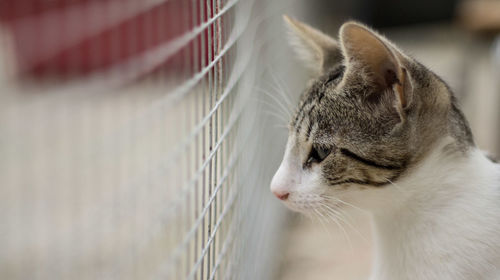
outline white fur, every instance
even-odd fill
[[[303,158],[307,155],[301,153],[293,137],[290,137],[287,144],[285,154],[281,164],[274,176],[271,183],[271,191],[274,193],[281,193],[286,192],[290,193],[288,199],[284,201],[285,205],[291,209],[297,211],[307,213],[318,207],[317,203],[320,202],[319,194],[324,193],[326,188],[320,184],[320,177],[319,170],[314,168],[306,171],[302,169]]]
[[[500,279],[500,173],[499,166],[491,162],[478,150],[474,148],[465,156],[457,153],[446,155],[446,145],[449,141],[443,141],[422,163],[407,176],[387,188],[369,189],[371,202],[366,205],[373,214],[373,222],[375,237],[375,256],[372,280],[410,279],[421,280]]]
[[[492,163],[477,148],[471,148],[467,155],[457,152],[447,152],[447,146],[454,140],[446,138],[430,152],[423,161],[394,183],[383,187],[370,187],[362,189],[354,186],[348,188],[348,192],[319,185],[319,180],[302,179],[317,177],[317,171],[305,171],[289,168],[298,157],[292,157],[294,148],[289,142],[283,164],[273,180],[272,189],[288,187],[293,198],[285,203],[292,209],[302,211],[307,210],[294,207],[300,203],[315,206],[314,200],[324,194],[337,197],[367,210],[373,214],[373,221],[375,252],[371,280],[453,280],[481,280],[500,279],[500,170],[499,165]],[[303,178],[298,181],[284,178]]]

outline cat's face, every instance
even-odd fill
[[[384,38],[358,23],[345,23],[340,30],[340,43],[307,25],[285,18],[294,36],[299,52],[319,74],[304,93],[289,126],[289,136],[283,160],[271,183],[271,191],[290,208],[302,212],[313,212],[326,207],[342,207],[342,204],[365,200],[370,188],[385,188],[408,173],[408,169],[417,164],[419,159],[425,152],[425,145],[431,145],[446,134],[452,107],[451,96],[444,83],[429,71],[403,54]]]
[[[350,189],[382,186],[396,179],[405,170],[407,158],[405,146],[406,141],[403,129],[397,126],[400,122],[400,118],[396,110],[385,110],[381,108],[368,108],[366,104],[364,100],[356,98],[357,90],[346,84],[341,82],[345,71],[342,65],[316,80],[303,96],[295,115],[290,122],[288,141],[283,161],[272,182],[272,190],[278,196],[288,195],[283,201],[292,209],[300,211],[316,207],[316,203],[325,203]]]

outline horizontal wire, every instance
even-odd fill
[[[201,131],[215,113],[220,106],[225,100],[231,92],[239,80],[242,75],[243,71],[239,71],[241,72],[237,74],[236,78],[229,82],[224,91],[217,101],[208,113],[204,117],[193,129],[189,136],[186,137],[179,146],[174,149],[174,153],[166,160],[171,162],[173,159],[177,158],[180,153],[190,144]]]
[[[222,177],[220,178],[218,183],[211,196],[200,213],[198,217],[186,235],[183,240],[177,247],[172,254],[172,258],[175,259],[177,254],[179,253],[183,246],[185,246],[194,235],[199,226],[202,222],[211,205],[222,186],[225,181],[228,177],[233,168],[239,160],[239,155],[242,153],[237,153],[237,156],[233,157],[228,164],[226,168]]]
[[[180,86],[176,88],[166,96],[166,97],[156,101],[141,113],[128,123],[119,128],[102,138],[112,138],[118,130],[122,133],[129,133],[125,129],[142,120],[157,111],[165,109],[164,105],[169,104],[173,105],[172,99],[179,99],[186,94],[202,79],[237,41],[244,32],[246,27],[240,29],[239,33],[233,33],[230,37],[222,50],[212,61],[212,62],[197,73],[190,79],[186,81]],[[164,160],[164,162],[169,161],[178,156],[190,142],[189,138],[194,138],[202,129],[209,119],[215,112],[217,108],[224,100],[242,76],[244,70],[242,70],[232,74],[223,94],[221,96],[215,106],[210,111],[209,115],[204,117],[204,118],[193,130],[188,139],[184,141],[178,148],[174,150],[177,155]],[[250,60],[248,55],[247,58],[240,66],[240,68],[245,69]],[[96,152],[97,155],[102,153]],[[115,147],[114,142],[112,147]],[[169,97],[173,95],[176,97]]]
[[[231,131],[235,126],[240,117],[243,110],[240,110],[237,114],[227,125],[224,131],[221,135],[219,139],[213,147],[211,151],[202,164],[197,170],[194,174],[194,177],[183,187],[176,200],[171,202],[171,204],[164,212],[170,212],[170,210],[175,210],[182,201],[184,197],[188,194],[190,190],[198,181],[205,170],[219,150],[219,148],[222,144]]]
[[[171,260],[175,259],[179,256],[182,249],[186,246],[189,241],[193,236],[203,220],[206,213],[212,205],[211,204],[215,198],[222,184],[220,182],[215,189],[214,192],[199,216],[187,234],[184,239],[174,251],[172,255]],[[201,175],[210,161],[208,159],[198,170],[196,177],[192,179],[191,184],[187,185],[185,190],[183,192],[179,197],[180,198],[176,204],[183,200],[182,199],[188,192],[189,194],[189,189],[192,185],[195,182],[199,179],[199,175]],[[216,147],[222,143],[228,131],[224,131],[226,132],[221,135],[221,140],[217,142]],[[239,118],[240,117],[232,119],[234,120],[229,123],[235,123],[231,127],[236,123]],[[238,115],[239,116],[245,107],[241,106]],[[228,172],[223,172],[225,173],[222,178],[226,179],[228,174],[225,174]],[[238,153],[238,158],[242,151],[241,149]],[[214,155],[211,153],[208,157],[210,158]],[[173,260],[169,263],[173,266]],[[242,103],[245,104],[244,100]],[[234,160],[230,161],[233,162]],[[230,164],[233,165],[233,163]]]
[[[204,170],[208,165],[220,146],[232,127],[234,126],[240,117],[245,108],[244,106],[241,106],[237,112],[232,114],[228,124],[225,130],[221,135],[218,141],[209,154],[206,159],[198,169],[195,173],[195,177],[185,186],[181,192],[178,197],[181,198],[185,196],[189,191],[190,187],[194,185],[198,181]],[[195,130],[197,135],[199,131],[215,112],[222,102],[221,98],[227,96],[230,92],[230,90],[226,90],[225,92],[207,115],[199,124]],[[243,72],[243,70],[238,73],[239,78]],[[169,162],[175,162],[170,159]],[[235,81],[231,87],[237,82]],[[173,203],[175,206],[176,202]],[[248,64],[248,60],[246,64],[244,65]],[[241,103],[245,103],[244,101]]]
[[[204,257],[208,250],[208,248],[212,242],[213,239],[212,239],[215,234],[216,229],[214,229],[214,231],[209,239],[206,244],[207,244],[202,251],[201,255],[192,271],[188,277],[188,279],[192,278],[194,276],[193,272],[194,273]],[[200,215],[197,221],[195,222],[187,236],[194,235],[194,234],[199,227],[199,225],[204,219],[204,215]],[[178,247],[176,251],[181,249],[186,247],[185,246],[187,245],[186,241],[188,241],[192,238],[190,236],[189,238],[184,240]],[[206,210],[210,209],[212,199],[211,199],[207,206],[203,209]],[[220,224],[221,217],[218,221],[216,227]],[[203,171],[205,167],[203,167],[199,169],[199,170]],[[174,253],[174,255],[178,255],[180,251]],[[171,261],[170,264],[173,265],[173,261]],[[215,195],[211,197],[215,199]],[[242,111],[244,107],[245,106],[242,106]],[[220,104],[216,104],[217,107]],[[246,102],[242,102],[243,104]],[[207,120],[210,118],[206,118]]]
[[[142,111],[145,113],[143,115],[137,116],[135,121],[153,113],[154,111],[162,109],[165,104],[174,104],[174,102],[179,100],[187,94],[196,84],[203,79],[206,75],[216,64],[231,48],[235,44],[246,29],[246,27],[241,29],[236,33],[232,33],[219,54],[213,58],[211,62],[206,66],[198,72],[193,75],[193,77],[188,80],[184,81],[181,85],[173,89],[163,98],[157,101],[146,110]],[[240,75],[235,78],[232,87],[235,83],[238,80]],[[233,0],[232,3],[238,2],[240,0]],[[155,61],[157,58],[151,59]],[[230,5],[228,3],[225,7]],[[219,14],[223,12],[221,11]]]
[[[150,71],[179,51],[217,20],[237,4],[240,0],[230,0],[220,11],[207,21],[176,38],[147,51],[140,55],[129,59],[121,63],[102,70],[95,71],[86,78],[73,82],[67,86],[57,86],[59,88],[49,89],[53,96],[60,94],[65,94],[68,90],[72,90],[73,94],[81,93],[87,96],[92,93],[98,94],[110,88],[120,88],[127,85],[145,73]],[[189,81],[195,80],[199,81],[203,76],[199,77],[201,72],[194,74],[190,80],[185,81],[183,85],[190,84],[184,91],[189,89],[196,84]],[[205,67],[202,71],[206,73],[216,64],[214,63],[209,67]],[[126,73],[122,69],[127,69]],[[160,106],[166,102],[161,102]]]
[[[174,244],[175,248],[172,257],[167,258],[167,276],[175,262],[168,260],[173,259],[177,259],[183,249],[188,248],[189,242],[195,235],[197,230],[204,230],[200,227],[200,223],[204,221],[207,213],[214,204],[216,205],[223,204],[223,210],[221,215],[216,221],[213,231],[206,242],[200,242],[201,255],[198,259],[195,255],[194,259],[197,261],[193,262],[189,261],[189,265],[193,265],[192,269],[188,275],[188,278],[194,278],[196,275],[196,271],[200,269],[203,259],[207,256],[207,252],[212,248],[216,249],[215,242],[219,244],[217,232],[224,232],[224,226],[221,226],[222,222],[229,221],[230,230],[223,242],[222,248],[218,254],[217,258],[212,267],[212,271],[209,279],[214,279],[219,267],[226,255],[228,251],[231,252],[230,247],[233,243],[235,239],[235,233],[238,229],[242,215],[238,213],[238,215],[228,215],[235,207],[240,205],[238,197],[241,197],[241,190],[237,187],[241,184],[236,184],[236,189],[230,188],[230,197],[224,201],[216,201],[219,203],[213,203],[216,199],[218,193],[227,188],[223,187],[228,177],[232,174],[233,170],[241,160],[241,153],[243,152],[240,148],[235,155],[224,167],[223,176],[219,178],[219,180],[208,201],[204,203],[203,209],[190,228],[189,232],[184,236],[184,240],[188,237],[187,243],[182,242],[178,244]],[[164,178],[160,176],[165,169],[165,167],[170,168],[170,164],[177,164],[172,159],[178,158],[182,153],[196,138],[205,127],[217,111],[220,111],[221,106],[237,85],[244,72],[246,71],[248,64],[251,61],[252,55],[247,55],[247,59],[241,68],[237,68],[231,75],[231,77],[236,77],[231,84],[232,79],[225,88],[223,93],[210,110],[197,125],[196,124],[187,137],[183,138],[182,142],[175,148],[173,153],[169,153],[164,160],[160,160],[153,169],[157,169],[152,171],[150,170],[145,174],[154,178]],[[156,226],[161,231],[166,225],[161,223],[156,223],[162,220],[165,213],[174,208],[174,211],[170,212],[174,215],[180,215],[176,208],[179,203],[186,202],[185,195],[192,193],[192,186],[199,182],[201,174],[207,169],[207,167],[220,150],[221,145],[228,139],[232,139],[230,133],[239,123],[244,109],[240,108],[233,120],[233,114],[232,114],[229,122],[213,149],[210,149],[209,157],[203,161],[202,166],[196,171],[201,171],[201,173],[197,172],[189,174],[189,178],[194,175],[197,178],[187,181],[182,180],[181,184],[186,186],[181,189],[181,193],[177,197],[173,206],[169,206],[165,207],[167,211],[164,208],[159,211],[155,210],[151,211],[154,215],[154,221],[150,227],[154,230]],[[226,53],[238,40],[241,35],[246,31],[247,25],[245,28],[241,29],[236,37],[234,38],[230,36],[221,53],[216,56],[213,61],[196,74],[189,80],[169,93],[170,99],[162,98],[160,106],[164,107],[165,103],[174,100],[179,100],[183,98],[201,79],[203,79],[210,70]],[[142,245],[150,243],[152,239],[151,236],[155,236],[158,232],[157,230],[149,231],[149,232],[143,242],[138,243],[139,246],[132,246],[135,248],[143,248]],[[137,180],[134,180],[134,184],[127,184],[124,188],[124,193],[128,194],[131,190],[137,193],[137,188],[126,190],[132,186],[136,186]],[[127,261],[129,255],[133,257],[130,258],[136,258],[135,249],[133,254],[129,254],[125,255],[125,261]],[[155,181],[151,186],[155,189],[161,188]],[[155,106],[151,106],[145,110],[156,110]],[[112,209],[114,212],[119,213],[124,211]],[[142,179],[144,177],[140,173],[138,179]],[[122,260],[119,257],[117,261],[123,264]],[[232,265],[233,258],[229,258],[229,261]],[[191,206],[193,204],[184,203],[183,206],[187,205]],[[183,210],[181,212],[180,217],[184,217]],[[203,185],[203,188],[207,189],[208,185]],[[114,216],[123,217],[127,215],[117,215]],[[234,246],[232,250],[233,251],[239,247]],[[128,126],[130,126],[134,122],[129,122]],[[160,219],[156,219],[155,215],[160,217]],[[98,211],[104,211],[101,207]],[[123,223],[119,219],[117,223]],[[209,227],[214,226],[210,222]],[[148,182],[142,185],[149,185]],[[253,219],[257,219],[255,214]],[[169,232],[167,227],[167,237]],[[181,45],[178,50],[183,48]],[[239,1],[231,1],[235,3]],[[165,163],[169,163],[169,165],[165,165]],[[164,200],[164,198],[160,198],[160,200]],[[169,214],[167,218],[171,218]],[[163,272],[161,276],[165,276]],[[165,1],[169,0],[161,0]]]
[[[232,225],[230,230],[227,234],[227,236],[223,243],[222,248],[219,253],[218,257],[213,267],[213,270],[210,276],[209,280],[213,280],[219,267],[227,252],[234,240],[235,233],[238,228],[240,220],[238,219],[235,226],[233,226],[234,223],[230,224]]]
[[[187,137],[183,145],[183,147],[187,146],[186,142],[188,143],[189,139],[193,139],[210,119],[211,116],[215,113],[242,75],[246,66],[250,60],[250,55],[247,55],[247,58],[244,64],[241,68],[236,69],[240,71],[234,72],[232,76],[236,75],[237,79],[231,79],[221,97],[211,110],[196,127],[191,134],[191,137]],[[229,126],[222,135],[221,138],[214,147],[207,159],[198,170],[198,171],[193,179],[183,190],[178,199],[174,204],[176,206],[189,191],[190,187],[198,180],[204,170],[218,150],[220,145],[226,137],[229,131],[228,128],[232,128],[236,124],[243,109],[243,107],[236,115],[238,116],[231,121]],[[208,201],[206,206],[193,226],[184,239],[174,251],[171,258],[173,260],[179,256],[181,251],[192,238],[194,234],[203,220],[215,197],[221,187],[222,182],[220,182],[211,198]],[[224,181],[226,180],[229,169],[228,167],[225,172]],[[169,261],[168,267],[172,266],[175,262]],[[217,225],[219,224],[225,214],[219,218]],[[206,254],[208,247],[205,247],[204,254]],[[210,243],[206,245],[209,246],[212,241],[210,238]],[[230,167],[234,166],[232,163]],[[251,50],[249,53],[253,53]],[[172,207],[168,208],[172,210]]]
[[[160,214],[158,215],[160,218],[152,222],[154,228],[150,229],[147,237],[141,240],[141,242],[136,246],[134,246],[135,250],[138,250],[143,247],[151,241],[160,231],[163,228],[164,224],[160,222],[164,214],[176,213],[174,211],[170,211],[174,207],[170,206],[162,210]],[[185,247],[194,234],[194,233],[199,226],[203,219],[199,218],[195,221],[196,226],[193,226],[189,232],[188,232],[183,240],[174,250],[169,259],[175,260],[180,254],[182,247]],[[239,153],[234,153],[230,159],[224,170],[223,175],[218,183],[216,187],[217,192],[222,186],[225,181],[236,165],[239,159],[241,152]],[[214,201],[215,194],[211,196],[210,201]],[[129,255],[127,259],[131,262],[132,255]],[[116,273],[115,274],[121,271],[121,267],[116,269]],[[207,210],[204,209],[204,214],[199,216],[202,217],[206,214]],[[123,259],[122,263],[127,261]]]
[[[156,165],[159,165],[156,170],[151,173],[150,171],[146,171],[145,174],[139,177],[150,176],[155,177],[171,167],[174,163],[174,159],[181,154],[182,150],[177,149],[176,156],[167,157]],[[233,74],[232,78],[226,87],[224,92],[218,102],[212,108],[210,112],[211,117],[217,109],[224,100],[222,98],[226,98],[242,76],[245,71],[241,70]],[[191,134],[195,136],[198,134],[210,118],[206,116],[196,127]],[[125,188],[124,192],[130,192],[135,191],[138,184],[134,183],[135,184],[130,184]],[[243,64],[241,68],[244,70],[250,61],[248,54],[248,59],[241,64]],[[242,109],[231,115],[236,114],[238,118],[241,114],[244,108],[240,108]],[[184,149],[190,142],[186,140],[182,145],[182,149]],[[103,208],[98,208],[95,212],[101,212]],[[187,187],[182,190],[185,194],[188,188]],[[204,162],[205,168],[207,164],[207,161]],[[192,139],[191,137],[186,139]],[[200,173],[199,169],[197,173]]]
[[[214,147],[211,152],[201,166],[197,171],[195,177],[186,185],[178,196],[178,199],[174,202],[164,211],[167,213],[172,213],[176,211],[169,211],[175,209],[179,203],[183,201],[182,198],[189,193],[190,188],[198,181],[203,172],[206,168],[231,130],[235,125],[239,119],[244,109],[244,106],[241,106],[238,111],[231,114],[231,118],[229,122],[221,136],[219,140]],[[220,101],[215,104],[211,111],[212,116],[222,102],[222,96],[225,98],[230,92],[232,88],[236,83],[242,75],[243,71],[239,71],[236,77],[231,84],[227,86],[225,92],[221,97]],[[248,58],[243,65],[246,65],[241,68],[244,69],[250,60]],[[210,119],[209,118],[205,118],[203,123]],[[197,225],[190,232],[196,230]],[[203,127],[203,124],[197,126],[199,127]],[[173,162],[170,159],[166,162]],[[202,221],[199,220],[196,224],[198,224]],[[213,201],[213,196],[212,198],[210,201]],[[152,231],[156,233],[156,230]]]
[[[182,251],[187,245],[189,241],[199,228],[199,226],[204,219],[207,211],[212,206],[211,204],[217,193],[214,193],[209,201],[203,210],[203,214],[199,216],[199,217],[193,225],[181,244],[176,248],[170,259],[168,267],[171,267],[174,263],[174,259],[178,258],[178,257]],[[207,252],[209,247],[213,241],[213,235],[214,237],[217,230],[216,229],[223,217],[220,217],[217,222],[215,228],[201,253],[201,255],[195,265],[188,277],[188,279],[192,278],[195,272],[198,268]],[[213,108],[202,121],[198,127],[202,128],[205,122],[209,120],[211,115],[217,110]],[[203,172],[203,170],[207,167],[203,165],[197,170]],[[221,102],[217,102],[214,107],[214,108],[219,106]],[[197,180],[199,176],[195,176],[194,180]],[[242,68],[242,69],[246,69],[246,66]],[[180,196],[182,199],[183,195]],[[242,106],[243,111],[244,106]],[[218,193],[219,188],[217,188]],[[208,161],[204,162],[207,163]]]
[[[222,213],[219,217],[217,221],[212,230],[212,232],[209,238],[205,244],[205,247],[202,249],[201,254],[190,273],[187,277],[187,279],[191,279],[194,277],[195,273],[198,269],[210,246],[213,242],[215,236],[223,219],[227,214],[234,204],[235,201],[238,194],[238,191],[234,191],[229,200],[229,201],[224,204],[224,209]],[[230,224],[234,223],[235,218],[234,216]]]
[[[236,264],[235,263],[239,262],[238,258],[241,256],[238,254],[237,253],[234,257],[229,259],[228,264],[227,264],[229,268],[226,270],[226,274],[223,280],[234,279],[233,270]]]
[[[171,156],[170,156],[168,161],[172,162],[176,158],[181,154],[181,153],[192,141],[202,130],[205,125],[207,124],[210,119],[215,113],[218,108],[223,102],[226,98],[231,92],[241,77],[248,64],[250,61],[250,55],[247,55],[247,59],[243,62],[241,67],[235,68],[240,69],[237,73],[235,79],[231,79],[226,86],[222,94],[212,108],[204,117],[193,129],[189,136],[187,136],[180,145],[173,150],[177,151]],[[227,51],[228,47],[224,47],[224,49],[220,52],[223,54]],[[237,38],[236,37],[229,47],[235,42]],[[221,55],[217,57],[217,61],[222,56]]]
[[[199,218],[195,224],[187,234],[181,243],[177,247],[167,262],[165,269],[162,269],[159,275],[158,279],[163,279],[166,274],[167,276],[174,264],[173,260],[177,259],[180,255],[182,251],[187,245],[189,241],[194,235],[199,226],[204,219],[204,215],[200,215],[201,219]],[[237,198],[238,191],[233,191],[231,195],[224,204],[224,209],[213,228],[213,232],[207,241],[207,246],[205,246],[201,253],[202,254],[201,259],[205,256],[207,250],[210,243],[213,239],[213,237],[217,231],[218,226],[229,210],[234,203],[236,196]],[[198,262],[194,265],[198,265],[199,260]]]
[[[118,80],[112,82],[116,86],[122,86],[136,79],[145,73],[149,72],[168,59],[184,47],[211,25],[220,17],[232,8],[239,0],[231,0],[216,14],[207,21],[178,37],[164,44],[162,44],[154,48],[154,50],[148,51],[139,57],[133,58],[128,61],[113,67],[108,71],[111,73],[116,72],[121,73]],[[136,70],[127,72],[123,75],[122,69],[134,69]]]
[[[217,194],[215,192],[211,197],[210,201],[208,202],[203,211],[204,213],[203,215],[199,215],[199,217],[193,225],[188,233],[185,237],[183,241],[177,247],[169,260],[169,266],[172,266],[174,262],[172,261],[174,260],[179,257],[179,256],[182,251],[182,249],[186,247],[189,241],[195,233],[198,228],[199,230],[199,226],[204,219],[204,217],[209,208],[212,206],[211,203]],[[244,151],[240,150],[238,152],[238,157]],[[219,184],[217,188],[216,187],[217,193],[219,189],[220,189]],[[224,181],[226,176],[224,176],[223,175]],[[225,174],[228,172],[224,172]],[[239,191],[235,191],[236,193]],[[207,241],[208,242],[212,240]],[[207,248],[207,246],[204,247]]]

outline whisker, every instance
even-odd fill
[[[370,243],[366,237],[354,226],[353,226],[351,222],[349,222],[349,219],[350,218],[352,221],[352,217],[350,217],[348,219],[348,217],[347,213],[344,212],[340,210],[341,209],[336,210],[325,204],[324,205],[325,207],[331,211],[337,214],[340,220],[346,224],[353,230],[368,244]]]
[[[273,91],[281,97],[286,105],[291,109],[293,107],[290,101],[285,97],[286,95],[283,91],[281,87],[281,86],[276,87],[274,84],[271,84],[270,86]]]
[[[288,123],[287,116],[280,107],[277,108],[271,104],[268,103],[263,100],[257,99],[257,102],[260,104],[264,105],[266,108],[266,112],[271,112],[275,114],[276,115],[280,116],[279,118],[281,121],[282,119],[284,123]],[[273,111],[270,111],[271,110]]]
[[[293,108],[293,105],[289,95],[285,93],[289,92],[288,88],[284,89],[285,85],[284,84],[282,88],[282,83],[280,83],[280,79],[276,76],[275,71],[270,71],[271,75],[272,78],[274,82],[278,87],[277,92],[281,95],[284,100],[288,105],[291,108]],[[273,87],[274,89],[274,86]]]
[[[329,199],[335,199],[335,201],[336,201],[351,207],[364,213],[368,213],[369,212],[356,206],[350,203],[346,202],[341,199],[337,197],[324,195],[322,197]]]
[[[258,93],[262,93],[268,95],[266,96],[270,97],[273,102],[280,106],[280,110],[281,108],[284,112],[289,113],[289,111],[287,107],[271,92],[267,89],[263,87],[257,86],[254,87],[254,88]],[[255,96],[252,98],[256,98],[259,99],[263,97]]]
[[[315,211],[311,213],[316,213],[317,218],[320,223],[329,237],[332,238],[333,238],[333,236],[330,231],[329,232],[326,226],[323,222],[321,218],[322,216],[323,218],[322,214],[320,217],[320,211],[319,213],[316,209],[312,209]]]
[[[283,112],[284,113],[290,118],[291,118],[291,113],[290,109],[289,109],[274,95],[261,88],[256,90],[260,91],[259,92],[263,93],[273,100],[275,102],[276,102],[279,107]]]
[[[397,184],[393,182],[389,179],[386,179],[387,183],[388,182],[394,186],[395,186],[396,189],[402,193],[403,193],[407,192],[401,187]]]
[[[274,117],[278,120],[286,124],[288,121],[285,116],[279,114],[273,111],[270,111],[266,109],[265,108],[264,113],[265,113]],[[269,107],[272,108],[272,106],[271,105],[267,103],[262,100],[257,99],[257,102],[264,105]]]
[[[344,235],[350,246],[351,250],[353,249],[352,243],[350,238],[344,227],[338,222],[338,217],[333,213],[329,213],[333,215],[333,216],[334,217],[330,216],[330,220],[334,222],[342,231]],[[324,208],[324,204],[320,203],[320,207],[322,207],[322,209],[325,209],[327,208]],[[328,211],[324,214],[327,214],[328,216]]]

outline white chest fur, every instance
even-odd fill
[[[409,279],[416,280],[447,279],[460,280],[500,279],[500,167],[485,158],[479,150],[472,150],[467,157],[453,156],[444,156],[441,152],[433,153],[409,176],[400,180],[394,185],[388,186],[388,190],[373,190],[371,195],[375,246],[375,257],[371,280],[400,280]],[[378,204],[383,202],[384,207]]]

